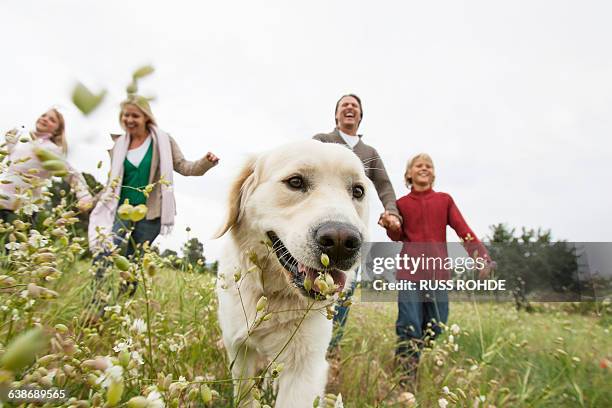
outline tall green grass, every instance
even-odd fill
[[[438,407],[440,399],[445,399],[452,407],[612,407],[611,369],[602,367],[612,358],[612,343],[607,308],[599,309],[599,316],[593,312],[579,313],[561,304],[543,305],[534,313],[517,312],[510,304],[453,303],[448,325],[457,324],[451,341],[449,329],[423,354],[416,383],[409,386],[417,401],[411,406]],[[205,383],[218,395],[207,406],[227,407],[232,405],[232,385],[217,319],[217,302],[214,290],[214,277],[170,269],[162,269],[148,282],[149,326],[146,332],[135,331],[132,326],[135,319],[146,319],[146,304],[142,283],[133,298],[118,293],[118,275],[107,276],[101,292],[108,295],[107,303],[109,307],[103,318],[93,323],[89,318],[99,310],[92,302],[92,276],[89,263],[79,262],[50,286],[61,295],[56,299],[37,300],[28,312],[29,322],[15,321],[12,330],[38,322],[48,328],[63,323],[70,330],[63,338],[72,340],[78,349],[69,356],[63,356],[61,363],[75,366],[75,375],[67,378],[64,385],[76,399],[95,403],[96,392],[101,392],[93,377],[100,378],[101,373],[82,368],[83,361],[100,356],[118,357],[122,344],[131,341],[130,351],[138,351],[143,364],[131,363],[122,400],[126,401],[155,385],[166,398],[169,406],[206,406],[201,400],[190,400],[187,395],[191,389]],[[358,293],[351,310],[339,358],[337,376],[329,381],[328,392],[342,395],[345,407],[399,407],[398,399],[404,390],[398,384],[400,374],[394,363],[396,305],[392,303],[360,303]],[[273,392],[263,390],[262,403],[273,403]],[[9,337],[6,323],[0,331],[3,342]],[[27,373],[34,375],[41,368],[36,364]],[[151,337],[151,350],[147,349],[149,333]]]

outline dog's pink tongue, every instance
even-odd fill
[[[309,279],[313,284],[315,280],[319,275],[319,272],[316,270],[307,266],[303,265],[302,263],[298,263],[298,271],[302,274],[306,275],[304,279]],[[313,285],[312,288],[315,292],[320,292],[319,288]]]
[[[305,274],[307,273],[309,268],[302,264],[303,263],[298,262],[298,270],[301,274]]]

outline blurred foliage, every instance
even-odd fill
[[[550,289],[561,296],[565,293],[570,297],[578,294],[582,296],[590,294],[589,282],[581,282],[579,273],[578,254],[573,246],[564,241],[553,242],[550,230],[538,230],[522,228],[520,233],[502,223],[491,226],[491,236],[487,238],[491,243],[489,249],[490,255],[497,263],[496,275],[501,279],[505,279],[509,288],[513,293],[517,309],[533,310],[527,296],[541,288]]]

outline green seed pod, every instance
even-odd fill
[[[146,65],[141,67],[134,71],[132,75],[134,80],[147,76],[153,73],[154,71],[154,67],[150,65]]]
[[[22,221],[18,219],[17,219],[13,221],[13,225],[17,231],[18,230],[21,231],[26,229],[28,225]]]
[[[124,384],[122,380],[118,381],[112,381],[108,388],[106,398],[108,406],[113,407],[117,405],[121,400],[122,395],[124,390]]]
[[[153,277],[156,275],[157,271],[158,268],[156,264],[152,263],[151,264],[150,263],[146,269],[146,272],[149,277]]]
[[[16,280],[13,278],[7,275],[0,275],[0,287],[3,287],[12,286],[16,284]]]
[[[66,170],[53,170],[55,171],[51,171],[52,176],[59,177],[64,177],[68,175],[70,173]]]
[[[138,89],[137,85],[135,81],[132,81],[126,88],[126,92],[129,94],[136,94],[138,90]]]
[[[15,372],[28,365],[35,359],[36,354],[42,350],[46,346],[47,341],[41,328],[35,328],[30,330],[29,330],[13,339],[7,347],[5,352],[0,359],[0,365],[5,369]]]
[[[312,289],[312,285],[313,283],[311,279],[307,278],[305,278],[303,284],[304,288],[306,291],[310,291]]]
[[[66,325],[59,323],[61,324],[56,324],[54,328],[58,331],[58,332],[63,334],[68,332],[68,328]]]
[[[34,255],[33,259],[36,264],[41,264],[47,262],[53,262],[56,260],[56,256],[52,253],[48,252],[43,252],[45,253],[39,253],[35,255]]]
[[[198,398],[199,392],[197,389],[193,388],[189,391],[188,395],[188,399],[191,401],[194,401]]]
[[[329,289],[329,288],[325,280],[326,279],[322,279],[320,276],[316,278],[314,282],[315,287],[318,288],[320,293],[325,294]]]
[[[49,354],[37,359],[37,361],[38,365],[43,366],[45,366],[53,361],[56,357],[56,355],[54,354]]]
[[[267,297],[263,296],[261,296],[256,305],[256,309],[258,313],[259,312],[263,311],[266,307],[268,303],[268,301]]]
[[[119,361],[120,364],[125,368],[127,367],[130,361],[130,354],[128,351],[124,351],[120,353],[118,357]]]
[[[63,161],[62,157],[61,157],[50,151],[46,149],[44,149],[40,147],[37,147],[33,149],[34,153],[36,156],[41,162],[52,161],[56,160],[57,161]]]
[[[118,214],[120,219],[125,220],[129,220],[131,212],[134,207],[130,205],[128,200],[126,200],[126,202],[120,206],[119,207],[117,211],[117,215]]]
[[[38,381],[39,382],[37,383],[46,388],[50,388],[53,384],[52,379],[47,376],[43,376],[45,377],[41,377]],[[65,375],[64,376],[62,372],[63,378],[65,381]],[[61,380],[61,375],[60,378]]]
[[[88,385],[93,388],[98,386],[97,384],[98,378],[97,376],[91,373],[87,376],[86,380]]]
[[[147,212],[147,206],[143,204],[140,204],[139,206],[133,207],[129,213],[129,219],[134,222],[137,222],[141,220],[146,216]]]
[[[63,371],[58,370],[54,378],[54,380],[57,385],[57,386],[62,387],[65,385],[66,381],[66,375]],[[46,387],[51,387],[52,385],[51,380],[49,380],[50,385],[46,385]],[[45,377],[43,378],[47,378],[49,377]]]
[[[66,170],[66,166],[64,161],[62,160],[49,160],[41,163],[42,167],[46,170],[51,171],[64,171]]]
[[[328,267],[330,262],[328,255],[324,253],[322,253],[321,256],[321,262],[324,267]]]
[[[143,396],[137,396],[132,398],[128,401],[127,406],[129,408],[145,408],[148,406],[148,402],[146,398]]]
[[[128,259],[123,256],[119,255],[114,255],[116,256],[113,256],[114,265],[120,270],[124,271],[128,271],[130,266],[130,261],[129,263]]]
[[[212,393],[208,385],[204,384],[200,387],[200,393],[203,404],[207,404],[211,402],[213,397]]]

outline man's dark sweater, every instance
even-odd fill
[[[367,177],[372,181],[376,189],[381,202],[386,211],[401,218],[401,216],[396,205],[396,197],[391,183],[383,163],[376,150],[372,147],[366,144],[360,139],[358,143],[352,148],[345,143],[337,128],[332,132],[327,134],[323,133],[315,135],[313,139],[328,143],[334,143],[341,144],[352,150],[360,159],[364,165]]]

